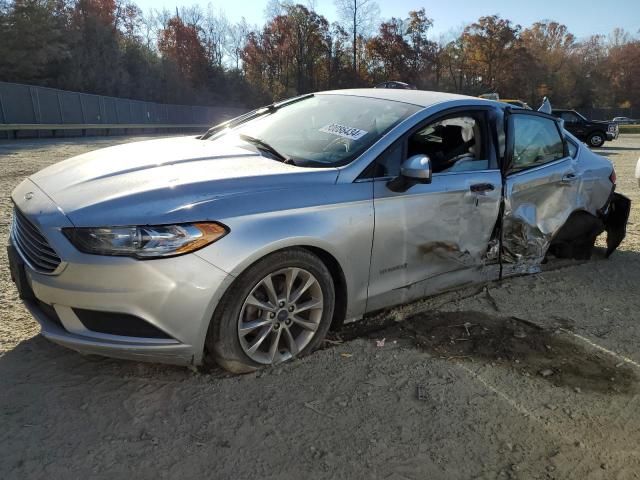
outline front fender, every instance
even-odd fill
[[[292,208],[218,219],[230,228],[230,233],[219,241],[195,253],[217,267],[236,277],[257,261],[275,251],[292,247],[309,246],[324,250],[335,258],[343,272],[347,288],[347,318],[359,317],[364,313],[366,305],[371,249],[373,237],[373,206],[371,182],[358,183],[332,186],[325,190],[325,198],[318,198],[325,203]],[[292,204],[295,199],[289,198]],[[327,202],[329,196],[332,203]]]

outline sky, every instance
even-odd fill
[[[481,16],[498,14],[526,27],[539,20],[550,19],[567,25],[570,31],[579,38],[587,37],[592,34],[609,34],[615,27],[620,27],[637,36],[640,29],[640,0],[612,0],[605,2],[597,0],[405,0],[378,0],[382,19],[397,17],[404,18],[410,10],[414,10],[424,7],[428,16],[434,19],[434,27],[431,36],[437,37],[461,30],[464,25],[472,22]],[[199,4],[205,9],[210,2],[216,10],[223,10],[230,21],[235,22],[244,16],[250,24],[264,25],[266,0],[133,0],[145,11],[151,8],[159,9],[166,8],[174,11],[175,7]],[[325,16],[330,21],[338,20],[333,0],[298,0],[298,3],[307,4],[311,1],[317,12]]]

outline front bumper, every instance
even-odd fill
[[[10,237],[9,248],[17,252],[19,258],[10,258],[13,279],[22,278],[17,283],[25,305],[41,326],[43,336],[57,343],[83,353],[183,365],[202,363],[206,333],[216,305],[233,278],[225,272],[194,254],[164,259],[142,261],[124,257],[109,257],[83,254],[75,249],[60,232],[60,228],[68,225],[68,218],[54,208],[42,208],[47,198],[40,198],[40,204],[34,213],[28,205],[17,205],[25,216],[37,226],[63,261],[60,268],[53,274],[40,273],[24,264],[25,257]],[[79,316],[80,311],[98,312],[97,317],[119,316],[119,320],[134,317],[149,325],[149,329],[162,332],[161,338],[104,333],[111,330],[107,326],[103,331],[90,330]],[[32,184],[27,186],[36,195],[40,194]],[[20,198],[14,191],[14,202]],[[106,316],[99,312],[110,312]]]
[[[40,324],[42,335],[54,342],[82,353],[97,354],[119,358],[185,365],[202,363],[205,337],[214,309],[231,279],[227,274],[194,255],[187,255],[175,259],[117,264],[112,266],[68,263],[62,274],[54,276],[39,274],[25,267],[25,277],[32,298],[24,298],[25,306]],[[162,339],[117,335],[89,330],[77,315],[78,309],[134,316],[146,322],[165,334]]]
[[[607,131],[606,135],[607,139],[607,141],[611,141],[617,139],[619,136],[619,131],[611,132],[612,131]]]

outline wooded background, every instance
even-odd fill
[[[497,15],[482,17],[455,34],[435,40],[428,11],[398,12],[398,17],[380,21],[375,0],[335,0],[340,20],[332,23],[308,6],[274,0],[267,2],[267,22],[262,26],[249,25],[243,18],[234,23],[213,6],[144,12],[133,2],[125,0],[0,0],[0,80],[163,103],[253,106],[312,91],[373,85],[384,80],[399,80],[415,84],[418,88],[476,95],[497,91],[502,98],[518,98],[538,107],[543,96],[550,96],[553,105],[582,109],[603,108],[640,108],[640,42],[636,32],[614,31],[609,35],[578,39],[563,25],[546,19],[525,28]],[[610,10],[606,14],[625,15],[623,11]]]

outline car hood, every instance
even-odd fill
[[[240,143],[203,141],[193,137],[179,137],[131,143],[93,151],[50,166],[31,176],[30,180],[52,199],[74,224],[80,226],[121,220],[116,224],[128,224],[132,222],[170,220],[171,214],[180,211],[182,218],[190,206],[211,203],[230,196],[245,195],[267,190],[280,190],[312,183],[335,183],[339,171],[333,168],[319,169],[298,167],[261,155],[251,146]]]

